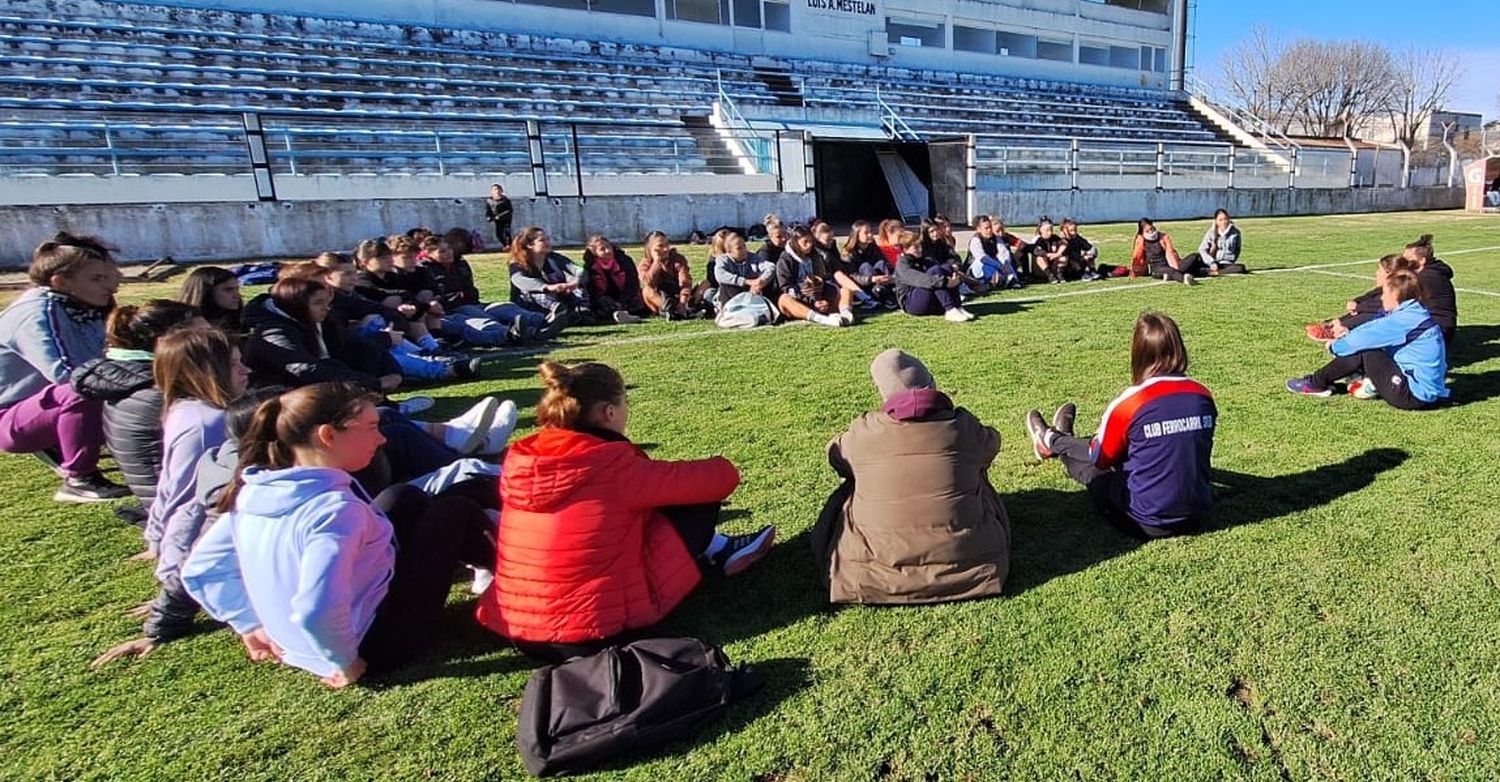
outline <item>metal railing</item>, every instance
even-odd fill
[[[1247,188],[1324,187],[1347,186],[1348,153],[1296,155],[1292,167],[1262,151],[1223,143],[1172,141],[1138,141],[1059,136],[976,135],[974,162],[977,177],[984,183],[982,189],[1030,188],[1035,189],[1165,189],[1203,187]]]
[[[885,101],[881,93],[881,86],[877,82],[874,94],[875,101],[881,117],[882,128],[890,138],[900,141],[922,141],[922,136],[910,126],[890,104]]]
[[[763,174],[772,172],[776,164],[775,134],[757,130],[741,112],[724,87],[721,70],[716,75],[717,100],[714,106],[714,114],[720,130],[731,150],[747,169],[747,173]]]
[[[1284,153],[1289,157],[1296,154],[1303,147],[1267,121],[1243,108],[1235,106],[1231,101],[1219,98],[1210,85],[1200,79],[1194,74],[1187,74],[1184,85],[1188,92],[1211,106],[1248,133],[1257,137],[1268,146]]]
[[[0,176],[51,175],[247,174],[253,170],[244,114],[232,113],[4,111],[0,113]],[[392,120],[351,117],[341,121],[270,114],[255,115],[263,132],[268,169],[276,176],[371,174],[479,175],[530,174],[535,168],[525,120]],[[728,147],[736,141],[753,142],[767,134],[729,131],[722,148],[714,148],[679,124],[541,122],[539,152],[546,173],[556,176],[746,174]],[[775,172],[777,151],[773,136],[759,153],[766,163],[758,173]]]

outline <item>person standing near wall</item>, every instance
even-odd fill
[[[502,185],[495,183],[490,187],[490,195],[486,202],[485,219],[493,225],[495,237],[499,247],[503,248],[510,246],[512,239],[512,225],[514,210],[511,200],[505,195]]]

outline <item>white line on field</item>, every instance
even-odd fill
[[[1370,279],[1368,275],[1360,275],[1348,273],[1326,271],[1314,269],[1309,271],[1322,275],[1366,280]],[[1472,294],[1496,297],[1500,297],[1500,292],[1463,288],[1454,288],[1455,291]]]
[[[1335,268],[1378,263],[1379,258],[1370,258],[1370,259],[1347,261],[1323,264],[1316,264],[1293,267],[1270,269],[1255,272],[1252,276],[1260,275],[1306,271],[1315,271],[1320,269]],[[1448,256],[1470,254],[1483,252],[1500,251],[1500,246],[1483,247],[1444,252],[1440,254]]]

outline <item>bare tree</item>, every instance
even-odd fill
[[[1377,44],[1362,41],[1346,42],[1326,42],[1304,39],[1292,45],[1284,54],[1283,71],[1292,80],[1296,121],[1304,132],[1325,137],[1340,137],[1352,134],[1365,118],[1383,113],[1389,103],[1396,72],[1394,59],[1388,50]]]
[[[1255,25],[1248,37],[1223,53],[1220,64],[1223,86],[1250,114],[1285,127],[1281,120],[1292,102],[1291,86],[1279,69],[1287,45],[1264,25]]]
[[[1457,82],[1463,73],[1457,58],[1441,51],[1420,49],[1413,47],[1405,50],[1395,57],[1393,75],[1386,111],[1389,118],[1393,137],[1403,150],[1403,187],[1409,183],[1412,150],[1417,141],[1417,136],[1437,111],[1445,107]]]

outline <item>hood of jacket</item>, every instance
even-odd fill
[[[234,473],[238,463],[238,440],[231,437],[221,444],[211,448],[201,456],[197,466],[197,474],[195,488],[195,497],[198,503],[204,507],[212,509],[217,503],[225,488],[232,482]]]
[[[71,377],[73,386],[85,397],[110,402],[117,402],[143,390],[154,386],[153,365],[150,360],[120,360],[105,357],[94,359],[75,369]]]
[[[246,469],[243,476],[244,484],[236,500],[235,508],[236,512],[269,517],[279,517],[291,515],[300,508],[321,495],[351,491],[360,495],[364,494],[349,474],[341,470],[323,467],[294,467],[282,469],[256,467]]]
[[[1420,273],[1423,274],[1434,274],[1439,275],[1449,280],[1453,279],[1454,273],[1452,267],[1448,265],[1440,259],[1434,258],[1427,262]]]
[[[241,323],[244,328],[251,331],[260,330],[275,325],[300,327],[299,323],[276,307],[269,294],[265,293],[256,296],[246,303],[241,315]]]
[[[635,445],[624,439],[613,441],[595,434],[547,426],[535,434],[511,445],[506,454],[502,471],[502,492],[508,505],[527,511],[545,513],[558,507],[596,475],[639,453]]]

